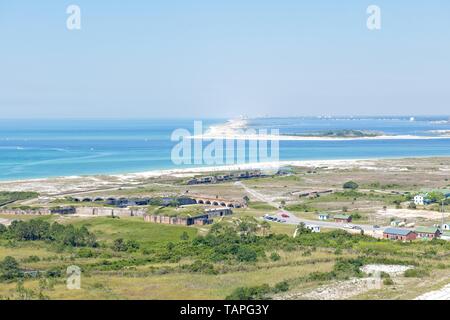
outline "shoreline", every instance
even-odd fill
[[[238,118],[236,119],[230,119],[222,124],[210,126],[208,130],[203,134],[190,136],[191,139],[204,139],[208,140],[212,139],[231,140],[258,140],[281,141],[345,141],[368,140],[423,140],[446,139],[450,139],[450,130],[429,130],[428,132],[439,135],[431,136],[409,135],[391,135],[383,133],[373,136],[319,136],[280,134],[276,134],[266,133],[258,134],[256,129],[249,128],[249,119]],[[244,132],[248,130],[251,132]]]
[[[163,176],[186,177],[192,177],[199,174],[212,173],[226,171],[253,170],[263,170],[273,171],[285,166],[302,167],[328,167],[331,169],[336,169],[359,165],[363,166],[368,164],[363,162],[372,162],[395,160],[428,159],[450,159],[450,155],[432,156],[391,157],[373,158],[341,159],[323,159],[301,160],[284,160],[276,162],[263,162],[236,164],[228,164],[212,166],[182,168],[160,169],[136,172],[122,173],[78,175],[61,176],[25,179],[5,180],[0,180],[0,190],[2,185],[18,183],[17,184],[59,181],[69,182],[74,180],[87,179],[107,182],[107,178],[118,180],[124,182],[131,182],[144,179],[153,178],[159,178]]]
[[[450,135],[434,136],[426,136],[404,135],[382,135],[378,136],[356,137],[336,137],[314,136],[302,136],[282,135],[260,134],[236,134],[238,133],[216,134],[207,133],[200,136],[191,136],[190,139],[211,139],[234,140],[257,140],[280,141],[344,141],[367,140],[423,140],[450,139]]]

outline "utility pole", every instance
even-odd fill
[[[443,199],[441,203],[442,203],[441,210],[442,215],[441,226],[441,231],[442,233],[444,222],[444,205],[445,199]]]

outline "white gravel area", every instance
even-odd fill
[[[362,271],[367,274],[374,274],[378,272],[383,272],[387,273],[391,275],[399,275],[403,274],[406,270],[413,268],[413,266],[395,265],[372,264],[371,264],[370,265],[366,265],[361,268],[361,272]]]

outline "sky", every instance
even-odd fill
[[[122,1],[0,0],[0,118],[168,118],[172,117],[229,118],[241,115],[251,116],[380,115],[447,115],[450,109],[450,2],[446,0],[419,1],[415,0],[350,0],[346,1],[326,0],[303,1],[299,0],[180,0]],[[72,4],[78,5],[81,10],[81,30],[68,30],[66,8]],[[366,11],[370,4],[381,8],[381,30],[369,30],[365,24],[369,16]]]

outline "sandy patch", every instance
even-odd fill
[[[298,295],[287,295],[283,298],[288,299],[295,299],[318,300],[341,300],[348,299],[352,297],[363,293],[370,290],[379,288],[380,284],[373,278],[356,278],[350,280],[337,282],[330,285],[323,286],[304,294]]]
[[[9,226],[11,224],[12,220],[0,218],[0,224],[2,224],[6,226]]]
[[[394,265],[372,264],[370,265],[366,265],[361,268],[361,272],[362,271],[367,274],[375,274],[379,272],[384,272],[394,276],[403,274],[406,270],[413,268],[413,266],[395,265]]]
[[[442,217],[442,213],[440,212],[428,210],[424,210],[402,209],[390,209],[384,210],[382,209],[377,211],[377,214],[384,217],[396,217],[401,219],[416,218],[435,219],[439,219]],[[449,217],[449,213],[445,213],[443,217]]]

